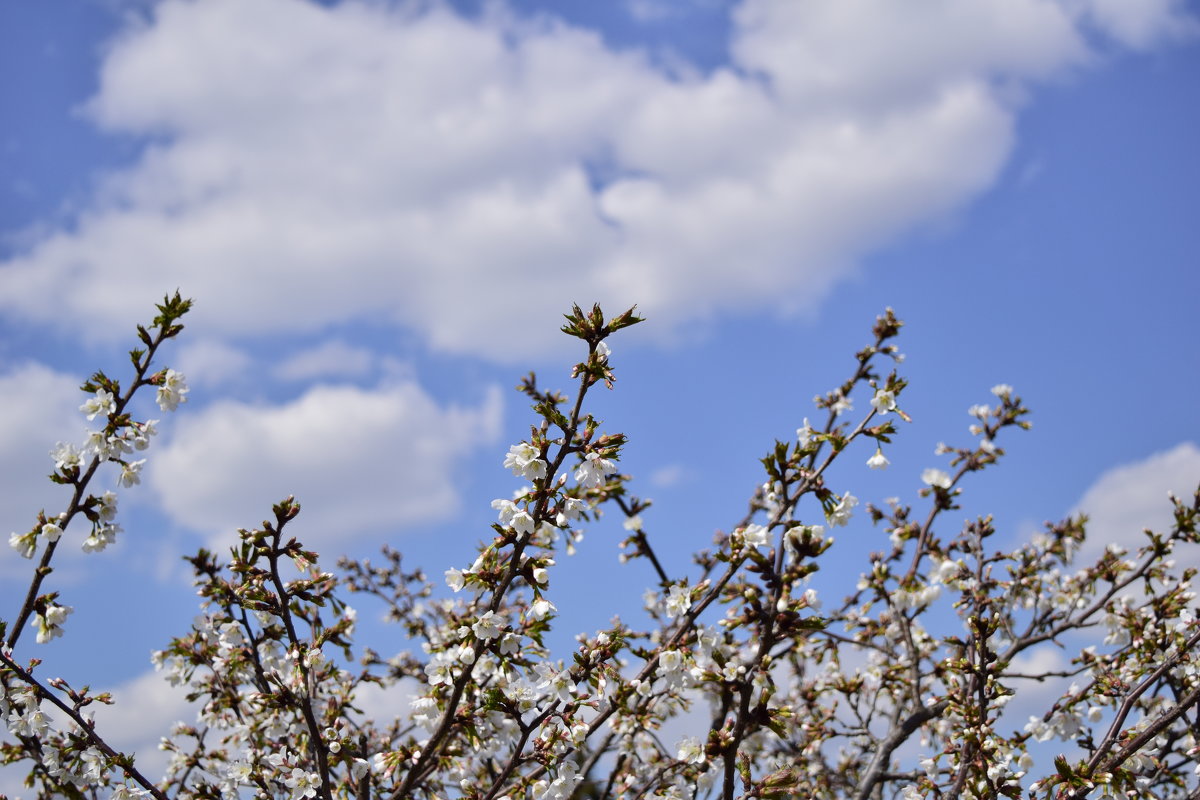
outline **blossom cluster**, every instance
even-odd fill
[[[335,575],[286,531],[301,507],[288,497],[260,529],[243,530],[225,562],[206,549],[189,558],[203,606],[188,630],[154,654],[154,665],[198,702],[199,714],[161,740],[171,764],[162,781],[152,782],[106,744],[82,709],[95,699],[18,663],[10,644],[0,655],[0,708],[14,742],[0,750],[6,762],[27,761],[40,798],[62,796],[81,786],[109,785],[113,797],[542,800],[577,798],[982,798],[1185,797],[1197,787],[1195,718],[1200,704],[1200,630],[1191,571],[1174,566],[1175,553],[1196,545],[1200,500],[1175,502],[1175,524],[1133,554],[1112,546],[1094,563],[1075,563],[1086,531],[1083,518],[1069,518],[1015,548],[997,547],[992,517],[978,517],[946,530],[971,474],[990,468],[1006,454],[997,442],[1028,425],[1027,410],[1011,386],[994,387],[995,404],[971,406],[968,446],[937,446],[935,464],[913,465],[919,510],[895,497],[879,507],[834,484],[830,466],[845,453],[861,452],[869,469],[890,467],[885,451],[899,431],[906,380],[878,365],[903,362],[894,342],[902,323],[889,311],[877,321],[847,380],[816,399],[818,423],[804,417],[793,441],[777,442],[762,460],[765,473],[745,516],[718,534],[689,570],[671,569],[654,547],[651,501],[631,495],[632,479],[619,471],[626,436],[604,432],[584,408],[590,389],[616,383],[610,335],[639,321],[632,310],[612,318],[575,307],[562,330],[587,345],[573,401],[527,377],[521,385],[538,421],[497,463],[525,484],[491,503],[496,518],[476,554],[430,579],[388,547],[379,562],[342,560]],[[551,592],[558,560],[581,549],[584,529],[607,509],[623,516],[622,563],[652,568],[656,582],[644,595],[645,616],[580,635],[570,654],[552,652],[547,636],[560,617]],[[817,575],[845,528],[868,537],[867,522],[882,529],[849,596],[840,599]],[[125,458],[114,436],[136,448],[144,424],[125,421],[118,393],[97,381],[83,410],[116,426],[101,438],[111,461]],[[385,654],[355,643],[356,614],[347,593],[382,606],[401,631]],[[40,516],[33,540],[57,544],[73,512],[110,525],[117,501],[106,492],[64,516]],[[55,451],[57,477],[80,486],[100,462],[100,450],[62,446]],[[42,594],[28,609],[40,641],[59,636],[70,607]],[[140,382],[155,385],[164,410],[187,399],[183,378],[165,370]],[[1093,631],[1069,665],[1030,671],[1027,665]],[[406,697],[406,710],[396,719],[373,718],[368,697]],[[49,703],[70,721],[61,727],[44,709]],[[1039,687],[1063,682],[1051,696]],[[855,419],[855,395],[866,402]]]

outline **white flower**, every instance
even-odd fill
[[[996,396],[1002,399],[1007,396],[1010,396],[1013,392],[1013,387],[1007,384],[996,384],[991,389],[991,393]]]
[[[490,640],[498,638],[501,634],[500,620],[493,611],[489,610],[482,615],[471,627],[477,637],[483,640]]]
[[[119,441],[115,436],[110,440],[102,430],[89,431],[81,452],[81,457],[94,456],[103,462],[111,459],[120,455],[120,447],[114,447],[114,442]]]
[[[283,782],[294,791],[293,800],[301,800],[305,798],[315,797],[321,785],[320,776],[314,772],[308,772],[300,767],[294,767],[289,777]]]
[[[597,343],[595,350],[597,357],[603,360],[607,360],[612,352],[610,347],[606,342],[602,341]]]
[[[113,491],[107,491],[99,498],[100,504],[96,510],[101,522],[112,522],[116,515],[117,511],[118,496]]]
[[[968,410],[969,415],[982,419],[988,416],[990,409],[988,405],[984,404],[977,404],[971,406]]]
[[[921,478],[922,482],[930,486],[935,486],[944,489],[949,489],[951,485],[951,478],[947,473],[939,469],[933,468],[928,468],[923,471]]]
[[[670,587],[666,601],[666,611],[669,618],[675,618],[683,615],[691,608],[691,603],[690,590],[685,586],[675,585]]]
[[[73,607],[54,604],[47,606],[45,612],[37,614],[31,624],[37,631],[36,642],[44,643],[62,635],[62,625],[69,614],[73,612]]]
[[[115,542],[115,535],[123,529],[117,525],[108,524],[96,526],[93,531],[82,543],[82,550],[87,553],[103,551],[108,545]]]
[[[519,534],[528,534],[532,532],[535,526],[533,518],[526,510],[518,510],[512,517],[510,523],[510,527]]]
[[[492,501],[491,506],[498,511],[498,519],[501,525],[505,527],[510,526],[512,519],[519,509],[513,501],[506,499],[497,499]]]
[[[85,768],[83,772],[84,777],[90,782],[99,781],[101,775],[104,770],[106,759],[105,755],[94,747],[90,747],[81,754],[81,760]]]
[[[623,526],[625,530],[634,531],[640,530],[643,526],[643,522],[640,515],[632,515],[623,522]]]
[[[41,535],[45,537],[49,542],[57,542],[63,533],[62,529],[57,523],[50,522],[43,525],[41,529]]]
[[[677,758],[685,763],[698,764],[703,764],[705,761],[705,752],[701,742],[695,737],[685,737],[678,743]]]
[[[827,516],[828,522],[835,527],[847,525],[852,515],[851,510],[858,504],[858,499],[847,491],[833,510]]]
[[[803,421],[803,426],[796,430],[797,439],[801,449],[808,449],[816,432],[810,426],[809,421],[806,416]]]
[[[835,416],[853,410],[853,400],[843,395],[839,395],[837,399],[833,404],[831,408]]]
[[[82,467],[82,455],[78,449],[72,444],[59,442],[56,447],[51,450],[50,455],[54,459],[56,469],[68,469],[74,467]]]
[[[100,414],[110,414],[115,412],[116,404],[113,395],[109,392],[103,389],[96,390],[95,395],[79,407],[79,410],[87,414],[87,419],[90,421]]]
[[[118,481],[121,486],[128,488],[140,483],[140,472],[145,462],[145,458],[140,460],[124,463]]]
[[[36,550],[36,538],[27,534],[21,534],[14,532],[10,534],[9,545],[15,550],[24,558],[31,558]]]
[[[145,450],[149,445],[149,441],[151,437],[157,435],[157,427],[158,420],[149,420],[141,424],[135,423],[137,431],[134,437],[134,447],[138,450]]]
[[[674,650],[661,652],[659,659],[659,665],[663,673],[668,674],[674,673],[680,671],[683,666],[683,655],[680,651]]]
[[[531,604],[529,613],[532,618],[536,620],[541,620],[551,613],[556,612],[556,607],[550,601],[543,599],[538,599]]]
[[[547,462],[540,458],[540,451],[528,443],[522,442],[511,446],[503,462],[503,466],[511,469],[515,476],[533,480],[538,480],[546,478]]]
[[[761,525],[755,524],[750,524],[743,531],[743,537],[746,544],[756,548],[767,545],[770,540],[767,528]]]
[[[186,396],[190,390],[183,375],[172,369],[167,369],[164,374],[156,395],[156,400],[161,410],[166,411],[175,411],[179,404],[187,401]]]
[[[583,512],[586,508],[586,503],[578,498],[566,497],[560,506],[560,510],[556,516],[555,522],[558,527],[567,527],[569,523],[580,518]]]
[[[533,669],[541,676],[536,688],[543,689],[549,689],[562,703],[569,703],[572,699],[571,695],[575,693],[576,689],[569,670],[558,670],[546,663],[539,663]]]
[[[615,472],[617,468],[613,461],[602,458],[596,452],[589,452],[580,464],[574,475],[575,480],[585,487],[590,488],[597,487],[603,484],[606,476]]]
[[[876,453],[866,461],[866,465],[872,469],[884,469],[891,463],[882,453],[881,448],[877,447]]]
[[[445,570],[445,581],[448,587],[457,592],[461,590],[465,584],[463,571],[454,568]]]
[[[870,402],[875,411],[880,414],[885,414],[896,409],[896,404],[894,394],[892,391],[879,390],[875,394]]]
[[[962,566],[959,562],[949,559],[944,559],[931,571],[929,579],[931,583],[937,584],[946,583],[955,580],[962,570]]]

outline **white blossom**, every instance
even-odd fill
[[[922,473],[921,478],[922,482],[928,485],[945,489],[949,489],[951,485],[951,478],[945,471],[935,468],[927,468]]]
[[[885,414],[896,409],[895,397],[893,392],[884,390],[880,390],[875,393],[870,402],[875,411],[880,414]]]
[[[175,411],[180,403],[187,402],[187,395],[190,390],[183,375],[172,369],[167,369],[164,374],[156,394],[156,401],[162,411]]]
[[[674,585],[670,587],[666,601],[666,611],[669,618],[676,618],[683,615],[690,609],[691,605],[690,591],[687,586]]]
[[[770,540],[768,529],[761,525],[755,524],[751,524],[745,527],[742,533],[745,543],[750,546],[757,548],[769,544]]]
[[[858,503],[858,499],[847,491],[833,509],[827,516],[828,521],[833,527],[838,527],[847,525],[852,515],[852,510]]]
[[[545,478],[548,466],[546,461],[540,458],[540,451],[528,443],[522,442],[511,446],[503,462],[503,466],[512,470],[513,474],[518,477],[523,477],[530,480],[540,480]]]
[[[705,753],[703,745],[697,737],[685,737],[678,742],[677,751],[677,758],[685,763],[697,764],[701,764],[705,763]]]
[[[43,613],[37,613],[30,625],[37,630],[36,642],[45,643],[62,635],[62,626],[67,616],[73,612],[73,607],[54,604],[49,604]]]
[[[797,438],[799,445],[802,450],[809,448],[816,433],[810,426],[808,418],[804,417],[802,427],[798,428],[796,432]]]
[[[95,394],[79,407],[79,410],[85,413],[89,421],[94,420],[98,415],[103,414],[107,415],[114,413],[116,409],[116,405],[114,397],[111,393],[103,389],[98,389]]]
[[[128,488],[133,486],[139,484],[141,480],[140,473],[146,459],[142,459],[136,461],[128,462],[122,465],[122,470],[118,481],[121,486]]]
[[[593,488],[601,486],[606,481],[606,476],[616,472],[617,467],[613,461],[601,457],[597,452],[589,452],[581,462],[574,475],[575,480],[582,486],[586,488]]]

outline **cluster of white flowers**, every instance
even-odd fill
[[[1089,786],[1133,786],[1142,798],[1162,791],[1197,754],[1189,717],[1162,723],[1199,684],[1195,595],[1163,554],[1187,539],[1199,510],[1176,504],[1177,527],[1132,558],[1110,548],[1098,566],[1069,567],[1082,539],[1081,525],[1068,521],[1011,552],[986,553],[983,541],[994,533],[991,517],[967,521],[956,536],[935,529],[956,479],[934,467],[922,473],[928,516],[894,499],[867,514],[891,540],[890,552],[871,547],[871,567],[844,603],[810,584],[822,553],[834,544],[823,527],[799,522],[820,504],[829,527],[847,526],[859,500],[828,489],[826,467],[857,439],[874,439],[869,468],[888,467],[881,445],[895,431],[891,417],[868,429],[873,414],[908,418],[897,404],[905,380],[876,374],[869,357],[897,353],[886,341],[901,325],[888,311],[850,381],[818,400],[832,415],[823,433],[804,420],[794,448],[777,443],[749,516],[684,574],[656,555],[640,514],[649,504],[631,496],[617,468],[624,436],[597,436],[593,419],[580,411],[586,387],[612,378],[602,316],[575,310],[566,329],[588,341],[591,356],[577,369],[582,391],[571,417],[544,410],[542,432],[509,447],[502,466],[530,485],[492,503],[498,520],[470,567],[447,569],[444,592],[387,550],[389,565],[343,561],[345,587],[380,600],[418,648],[385,658],[368,648],[352,663],[356,613],[335,595],[339,583],[282,528],[299,510],[290,497],[263,530],[244,531],[227,567],[202,553],[193,560],[204,605],[188,631],[152,657],[171,683],[186,686],[201,708],[195,725],[180,724],[161,746],[170,756],[164,792],[230,800],[260,791],[293,800],[330,796],[491,797],[500,800],[569,800],[598,765],[611,764],[608,795],[678,799],[714,796],[722,776],[747,785],[735,790],[753,796],[894,796],[909,800],[953,794],[978,800],[1033,790],[1050,797],[1070,770]],[[631,561],[652,560],[658,590],[646,590],[649,630],[635,630],[615,618],[609,629],[580,637],[572,657],[562,658],[547,644],[558,610],[549,597],[550,574],[564,537],[568,554],[583,534],[569,526],[600,515],[606,502],[620,507]],[[121,769],[95,746],[90,727],[60,733],[41,705],[51,694],[2,651],[0,710],[11,732],[37,740],[40,749],[7,750],[35,760],[50,794],[67,786],[108,786]],[[1072,668],[1079,680],[1022,734],[1002,735],[996,723],[1025,675],[1011,665],[1092,626],[1103,627],[1104,642],[1081,652]],[[1150,751],[1094,769],[1082,761],[1026,788],[1021,783],[1034,765],[1026,742],[1078,741],[1101,751],[1157,724]],[[122,485],[137,484],[143,462],[125,459],[153,436],[154,423],[123,423],[119,435],[94,434],[82,448],[60,444],[52,453],[60,477],[70,481],[94,459],[120,462]],[[992,439],[1024,413],[1008,385],[998,385],[999,406],[971,408],[987,438],[977,451],[945,448],[960,479],[1003,455]],[[101,549],[115,537],[116,495],[87,496],[79,509],[94,523],[84,549]],[[40,516],[36,528],[10,541],[23,554],[60,541],[72,515]],[[30,616],[40,642],[59,636],[70,609],[44,593]],[[367,685],[411,696],[407,713],[394,720],[371,721]],[[713,721],[670,743],[656,733],[705,701]],[[187,381],[169,369],[151,378],[167,411],[187,400]],[[101,388],[82,407],[91,419],[116,414],[121,401]],[[872,387],[871,407],[857,425],[838,419],[853,410],[850,394]],[[126,766],[127,783],[111,788],[113,797],[143,797],[148,783]],[[1136,712],[1133,724],[1108,736],[1108,724],[1127,706]],[[559,397],[537,389],[531,376],[524,388],[544,409]],[[576,456],[575,486],[557,468]],[[782,528],[782,552],[765,552]],[[561,439],[544,438],[554,425],[565,432]]]
[[[59,637],[63,634],[62,626],[67,616],[74,611],[74,607],[61,605],[54,603],[48,603],[44,611],[36,613],[30,625],[37,631],[36,641],[41,644]]]
[[[540,480],[546,478],[547,462],[541,458],[539,450],[528,443],[522,442],[510,447],[509,451],[504,460],[503,466],[512,470],[515,476],[531,480]]]
[[[160,408],[165,411],[175,411],[180,403],[187,402],[187,395],[190,390],[183,375],[172,369],[168,369],[163,374],[156,396],[156,400]]]
[[[146,459],[129,460],[125,458],[129,454],[147,449],[151,438],[157,434],[158,420],[135,421],[126,419],[112,432],[110,427],[88,431],[81,447],[72,443],[58,442],[49,452],[57,473],[63,481],[75,481],[93,459],[95,463],[116,462],[120,467],[117,482],[120,487],[129,488],[139,484]],[[122,528],[116,522],[117,496],[110,490],[99,496],[89,496],[85,504],[93,508],[91,533],[80,543],[84,553],[100,552],[115,541]],[[39,535],[48,543],[58,543],[73,513],[64,512],[56,518],[41,524],[27,533],[10,533],[9,545],[23,557],[31,559],[36,552]],[[159,406],[165,410],[174,410],[186,397],[188,390],[184,376],[172,370],[165,370],[158,393]],[[79,408],[91,422],[101,415],[110,420],[119,407],[117,399],[111,391],[99,387]]]

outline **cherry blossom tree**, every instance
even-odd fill
[[[1200,497],[1174,501],[1174,524],[1131,553],[1111,545],[1095,563],[1075,559],[1087,532],[1084,517],[1068,518],[1015,548],[997,548],[990,516],[952,524],[964,481],[1002,460],[1010,433],[1028,427],[1026,407],[1011,386],[996,385],[989,405],[973,406],[972,441],[940,450],[943,466],[926,469],[918,497],[871,505],[826,478],[835,459],[864,459],[866,469],[887,468],[886,450],[906,420],[896,338],[903,324],[889,311],[877,319],[845,382],[816,400],[821,419],[770,447],[750,507],[682,572],[669,572],[642,517],[650,502],[631,493],[632,479],[618,469],[627,437],[607,431],[586,411],[589,393],[615,381],[609,336],[640,321],[632,309],[614,317],[574,307],[562,329],[586,350],[573,372],[573,397],[543,387],[531,373],[520,385],[535,413],[529,436],[512,445],[502,464],[517,480],[513,495],[491,502],[498,516],[476,554],[432,579],[387,547],[380,562],[341,560],[332,572],[286,530],[302,509],[294,497],[281,500],[261,528],[241,530],[231,553],[200,551],[189,559],[202,600],[201,616],[153,657],[169,682],[185,687],[202,709],[163,739],[172,759],[165,776],[148,776],[107,742],[89,707],[112,698],[70,686],[36,657],[38,644],[65,634],[72,609],[53,588],[52,567],[58,548],[72,542],[98,554],[119,535],[117,494],[91,488],[99,472],[116,469],[120,486],[135,486],[157,423],[130,416],[130,399],[149,386],[163,412],[187,402],[187,382],[177,371],[151,366],[191,304],[169,296],[129,357],[134,371],[124,384],[98,372],[83,384],[82,413],[98,427],[81,443],[54,447],[52,480],[73,489],[64,511],[38,513],[31,529],[11,536],[11,547],[36,564],[21,608],[0,623],[0,711],[8,730],[0,762],[25,765],[32,797],[563,800],[567,798],[1196,798],[1200,699],[1194,571],[1175,566],[1175,552],[1196,545]],[[646,617],[581,636],[569,660],[554,659],[545,639],[558,617],[551,590],[555,561],[577,549],[583,530],[606,509],[625,518],[625,561],[646,560],[658,583],[646,593]],[[884,549],[869,555],[849,597],[822,597],[810,582],[839,527],[863,513],[886,534]],[[398,626],[396,639],[366,647],[356,641],[352,595],[374,597]],[[1004,707],[1044,681],[1070,685],[1031,719],[1010,719]],[[407,714],[376,720],[358,703],[368,689],[411,697]],[[1090,635],[1063,670],[1021,672],[1037,651],[1080,642],[1079,631]],[[663,727],[682,716],[690,722],[688,735],[665,741]],[[854,398],[870,399],[856,415]]]

